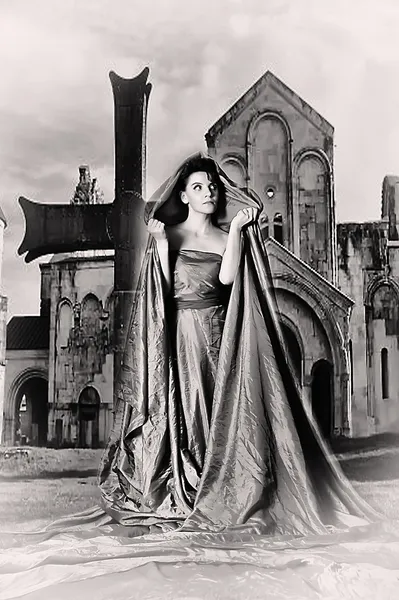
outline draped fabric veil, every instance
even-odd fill
[[[300,534],[325,531],[327,527],[348,524],[347,515],[377,521],[381,517],[359,497],[343,474],[321,436],[289,361],[280,327],[269,264],[257,224],[245,229],[241,261],[231,292],[220,351],[205,462],[194,500],[188,493],[190,473],[179,444],[181,429],[178,394],[168,325],[167,302],[163,291],[161,266],[154,241],[150,238],[145,253],[129,327],[123,363],[115,392],[115,417],[113,429],[100,468],[100,488],[104,510],[120,524],[138,528],[139,533],[152,528],[219,531],[228,528],[254,528],[265,533]],[[184,207],[175,191],[182,167],[158,189],[146,207],[145,220],[154,217],[169,225],[182,221]],[[215,217],[217,225],[227,232],[232,218],[245,206],[260,208],[258,202],[236,186],[216,164],[225,192]]]

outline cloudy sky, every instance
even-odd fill
[[[39,303],[39,270],[37,261],[26,265],[16,251],[23,237],[24,223],[17,199],[20,194],[41,202],[68,202],[76,184],[79,164],[88,162],[108,201],[113,199],[113,99],[107,72],[114,70],[123,77],[135,76],[148,64],[153,87],[148,112],[148,192],[154,189],[182,157],[204,147],[203,134],[266,69],[273,72],[335,126],[335,169],[338,221],[379,219],[381,179],[388,173],[399,174],[399,4],[398,0],[133,0],[0,0],[0,203],[8,221],[5,239],[2,292],[9,296],[9,314],[37,314]]]

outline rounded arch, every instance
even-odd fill
[[[247,171],[246,166],[244,160],[241,156],[233,154],[227,154],[221,158],[221,166],[223,170],[232,181],[242,188],[246,188],[247,184]]]
[[[378,285],[374,286],[368,299],[370,303],[368,309],[368,316],[373,320],[384,320],[385,324],[385,330],[387,335],[399,335],[399,296],[396,285],[392,284],[390,280],[384,281],[380,279]]]
[[[92,291],[88,291],[82,298],[81,303],[82,306],[86,303],[90,301],[95,301],[101,304],[101,301],[97,295],[97,294]]]
[[[58,312],[61,306],[65,304],[69,306],[72,310],[73,309],[73,305],[72,301],[68,298],[67,297],[63,297],[58,301],[57,306],[57,312]]]
[[[266,110],[258,113],[253,117],[249,123],[247,131],[247,144],[252,145],[254,142],[254,136],[257,126],[261,120],[266,119],[274,119],[280,122],[284,129],[287,139],[287,140],[291,145],[293,141],[291,130],[287,121],[283,115],[279,112],[270,110]]]
[[[65,347],[68,345],[68,341],[71,329],[73,328],[74,315],[73,306],[70,300],[66,298],[64,298],[59,301],[57,308],[56,325],[56,344],[58,348]]]
[[[258,193],[266,195],[262,199],[262,203],[268,211],[279,211],[283,213],[283,219],[286,224],[284,241],[292,251],[293,247],[293,226],[294,220],[292,185],[292,145],[293,141],[291,130],[287,121],[281,113],[271,110],[265,110],[254,115],[248,125],[246,139],[247,162],[248,168],[248,185],[257,189]],[[273,188],[274,192],[273,196],[267,197],[267,188]],[[259,135],[259,127],[264,124],[268,129]],[[260,143],[260,149],[267,151],[260,153],[255,151]],[[269,219],[273,216],[268,213]]]
[[[48,387],[48,372],[43,368],[33,367],[29,367],[19,372],[11,384],[5,401],[4,412],[5,417],[4,422],[4,435],[3,433],[4,443],[15,444],[16,430],[17,402],[20,402],[19,395],[21,390],[25,384],[34,379],[42,379]]]
[[[372,306],[373,297],[380,287],[385,286],[390,286],[397,296],[399,301],[399,284],[395,280],[388,276],[378,276],[373,279],[367,288],[364,302],[366,306],[371,308]]]
[[[28,367],[19,373],[14,379],[10,386],[7,400],[7,404],[6,408],[8,413],[11,410],[15,410],[15,401],[17,393],[20,388],[24,383],[30,379],[35,377],[44,379],[48,384],[48,372],[43,368],[32,367]]]
[[[88,303],[87,302],[95,300],[102,309],[103,304],[101,299],[99,297],[96,290],[94,290],[89,288],[87,289],[86,289],[77,302],[80,306],[82,310],[84,305]]]
[[[329,159],[326,153],[320,148],[305,147],[299,150],[296,154],[293,161],[295,172],[296,175],[298,167],[303,160],[309,157],[313,157],[319,159],[322,163],[326,170],[331,177],[332,173],[332,167]]]
[[[308,304],[318,318],[329,342],[335,366],[339,368],[339,372],[344,372],[349,373],[349,368],[348,358],[346,355],[346,340],[334,317],[331,313],[329,309],[320,302],[320,296],[318,296],[315,290],[302,279],[300,280],[293,276],[287,273],[277,273],[273,275],[273,281],[276,288],[280,288],[287,291],[295,294]]]
[[[331,368],[331,362],[326,359],[319,359],[312,365],[311,374],[312,378],[313,377],[315,372],[319,366],[328,366],[328,364]]]
[[[101,393],[99,387],[93,382],[91,381],[85,384],[86,385],[81,386],[79,392],[77,396],[79,403],[80,398],[85,395],[84,394],[85,390],[89,389],[87,388],[91,388],[93,389],[100,400],[101,402]]]
[[[89,383],[82,388],[78,399],[79,404],[84,404],[95,405],[100,404],[101,400],[100,399],[100,395],[99,391],[97,387],[91,383]]]

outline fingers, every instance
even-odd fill
[[[166,237],[165,227],[164,223],[155,219],[150,219],[147,226],[147,230],[154,238],[158,240],[165,239]]]
[[[155,219],[151,219],[148,221],[148,225],[147,227],[149,231],[154,231],[160,232],[164,230],[165,226],[162,222]]]
[[[155,219],[150,219],[148,222],[148,227],[149,227],[153,228],[158,226],[162,224],[159,220]]]
[[[258,210],[255,208],[248,208],[250,207],[242,209],[239,213],[240,219],[243,225],[249,224],[253,222],[257,219],[258,215]]]

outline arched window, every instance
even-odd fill
[[[59,306],[58,319],[58,327],[57,344],[58,348],[67,347],[70,331],[73,325],[72,318],[72,309],[68,302],[64,302]]]
[[[386,347],[381,350],[381,374],[382,396],[383,399],[389,399],[389,374],[388,355],[388,351]]]
[[[229,157],[222,161],[222,168],[228,176],[233,181],[241,188],[245,188],[247,184],[246,180],[246,176],[245,169],[240,160],[234,157]]]
[[[375,320],[385,320],[385,327],[386,335],[399,335],[399,302],[397,293],[393,287],[389,284],[384,284],[379,286],[372,296],[372,318]]]
[[[83,331],[86,336],[91,336],[95,337],[100,329],[100,319],[102,312],[100,303],[97,297],[93,294],[89,294],[82,300],[81,317],[81,323]]]
[[[283,219],[281,214],[280,213],[276,213],[273,220],[274,230],[273,235],[276,241],[277,241],[281,244],[283,244]]]

